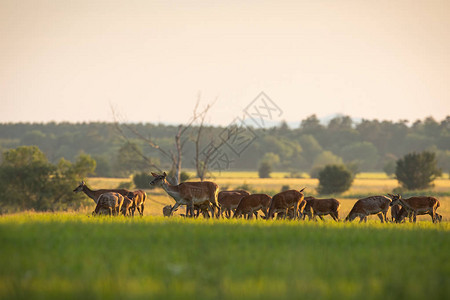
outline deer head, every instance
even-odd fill
[[[165,171],[163,174],[164,175],[161,175],[151,172],[151,174],[154,178],[150,183],[150,185],[160,185],[165,182],[167,175]]]
[[[400,204],[399,202],[401,198],[401,195],[399,194],[395,195],[389,194],[388,195],[392,200],[390,204],[391,208],[393,205]]]
[[[75,193],[83,191],[83,187],[85,186],[85,182],[83,181],[79,184],[80,185],[76,187],[73,191],[73,192],[77,192]]]

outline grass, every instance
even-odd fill
[[[0,217],[0,299],[90,299],[94,298],[117,299],[288,299],[306,298],[351,299],[424,299],[445,299],[450,294],[450,261],[447,256],[450,251],[450,223],[386,224],[370,221],[366,224],[322,222],[215,220],[151,217],[129,219],[102,217],[94,218],[76,214],[47,214],[26,213]]]

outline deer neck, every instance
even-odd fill
[[[406,201],[404,200],[406,199],[399,199],[400,205],[402,205],[402,206],[406,208],[404,209],[411,209],[411,208],[410,204]]]
[[[162,187],[168,195],[172,197],[177,202],[179,201],[180,197],[179,186],[177,185],[172,185],[166,180],[164,180],[161,185]]]
[[[85,185],[84,184],[82,191],[83,189],[83,191],[89,198],[93,199],[96,204],[97,204],[98,200],[95,193]]]

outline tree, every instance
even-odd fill
[[[313,164],[313,165],[309,173],[312,178],[317,178],[320,171],[327,165],[339,165],[343,163],[343,162],[341,157],[337,156],[330,151],[324,151],[315,157]]]
[[[149,166],[146,160],[143,159],[143,153],[141,148],[136,143],[132,142],[126,142],[119,150],[118,152],[116,169],[121,176],[128,176],[132,173],[136,171],[144,172]]]
[[[319,172],[319,185],[317,191],[321,194],[326,194],[341,193],[347,191],[351,187],[353,180],[353,176],[351,172],[343,165],[327,165],[323,170]]]
[[[0,211],[6,211],[27,210],[32,209],[44,211],[62,209],[79,204],[80,196],[72,192],[73,187],[87,175],[94,172],[95,166],[95,161],[85,154],[81,155],[74,164],[62,159],[55,165],[51,164],[37,146],[22,146],[15,149],[8,150],[3,153],[3,160],[0,166]]]
[[[258,171],[259,177],[262,178],[269,178],[271,177],[270,174],[272,172],[272,168],[271,164],[265,161],[262,161],[260,164]]]
[[[437,166],[437,162],[435,153],[426,151],[419,153],[411,153],[406,155],[397,161],[395,174],[397,179],[402,186],[409,190],[418,189],[423,189],[431,187],[434,180],[438,177],[442,175],[442,171]]]
[[[197,111],[200,100],[200,96],[194,108],[193,116],[190,119],[186,125],[179,125],[175,138],[174,148],[175,152],[171,149],[166,149],[162,147],[149,136],[147,136],[137,130],[129,124],[125,123],[120,124],[117,120],[117,116],[113,108],[113,114],[115,119],[114,123],[115,127],[121,138],[130,143],[130,141],[124,129],[132,133],[135,137],[144,142],[149,146],[159,152],[163,157],[171,162],[171,173],[175,175],[171,178],[174,184],[177,184],[181,182],[181,174],[183,155],[183,149],[187,141],[190,140],[195,143],[195,155],[194,159],[198,177],[203,181],[208,169],[209,160],[214,153],[214,151],[207,151],[206,155],[202,155],[201,150],[200,152],[202,134],[204,127],[204,121],[207,113],[213,104],[209,104],[200,112]],[[148,164],[161,172],[160,168],[148,157],[139,151],[135,151],[137,155],[144,159]],[[200,125],[196,127],[194,125],[200,118]],[[222,141],[218,148],[226,141]],[[212,139],[210,143],[214,143]]]
[[[387,176],[391,177],[395,174],[396,166],[396,161],[392,160],[390,160],[386,162],[383,168],[383,170],[386,174]]]
[[[340,154],[346,163],[355,163],[359,165],[362,169],[367,170],[373,170],[375,167],[378,160],[378,152],[376,147],[372,143],[368,142],[356,142],[345,146],[341,148]]]

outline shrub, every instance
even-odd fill
[[[150,175],[144,172],[140,172],[142,173],[138,173],[133,176],[133,182],[137,189],[150,189],[155,188],[149,184],[154,179],[153,176]]]
[[[315,179],[319,178],[319,173],[325,168],[323,167],[314,167],[310,170],[309,174],[311,179],[312,178],[317,178]]]
[[[258,172],[260,178],[269,178],[271,177],[270,174],[272,171],[272,167],[270,163],[266,162],[262,162],[259,167]]]
[[[256,189],[252,186],[245,182],[243,184],[236,187],[235,189],[238,190],[245,190],[251,193],[256,193]]]
[[[411,153],[406,155],[397,161],[395,174],[397,179],[402,186],[408,190],[419,189],[424,189],[432,186],[433,181],[438,177],[442,175],[442,171],[438,168],[435,153],[425,151],[420,153]]]
[[[350,188],[353,181],[353,176],[351,172],[343,165],[327,165],[324,169],[319,172],[319,185],[317,191],[321,194],[326,194],[341,193],[346,191]]]
[[[288,185],[283,185],[281,188],[281,192],[285,191],[290,190],[290,186]]]
[[[185,171],[181,171],[180,176],[180,183],[187,181],[189,178],[190,180],[190,175],[186,172]],[[171,180],[175,181],[175,173],[174,171],[170,171],[167,177],[170,179],[169,182],[173,182]]]
[[[128,190],[132,188],[133,187],[133,183],[130,181],[123,181],[125,182],[121,182],[118,186],[117,188],[120,189],[128,189]]]

